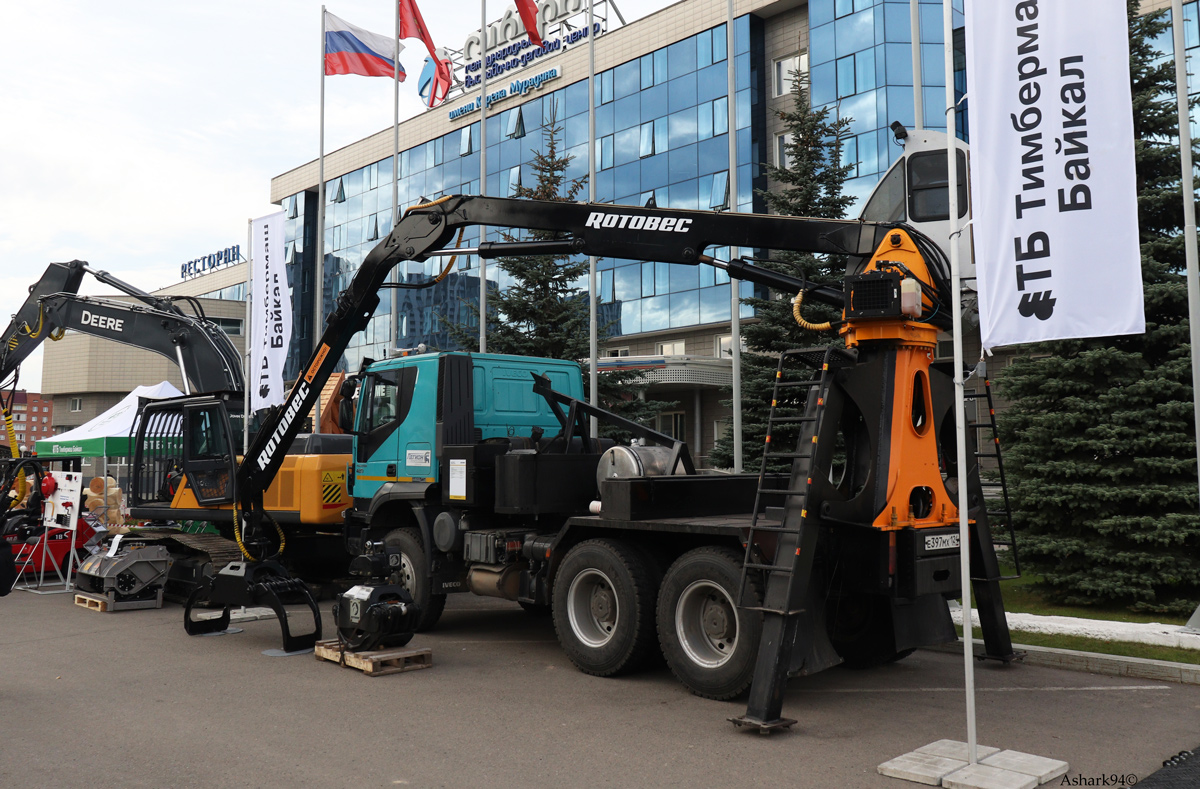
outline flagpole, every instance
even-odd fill
[[[398,223],[398,180],[399,158],[399,100],[400,66],[399,62],[400,46],[400,23],[399,4],[396,8],[394,51],[394,109],[393,154],[392,209],[392,227]],[[394,289],[390,295],[390,313],[391,335],[394,346],[400,348],[399,326],[398,291]],[[401,278],[401,266],[396,266],[391,273],[392,283],[399,283]]]
[[[325,73],[326,37],[326,9],[321,5],[321,57],[319,163],[318,206],[318,217],[316,237],[315,284],[314,288],[316,316],[313,325],[314,336],[323,324],[323,273],[325,210],[324,141],[325,125]],[[315,421],[312,432],[319,432],[320,414],[320,398],[319,395],[313,411]]]
[[[742,377],[740,347],[740,313],[739,282],[731,278],[731,343],[732,365],[732,429],[734,473],[743,472],[742,411]],[[728,0],[726,42],[728,92],[727,113],[727,128],[729,155],[729,166],[730,212],[738,213],[737,149],[736,138],[736,84],[734,18],[734,0]],[[730,246],[729,257],[731,261],[740,254],[739,247]]]
[[[243,359],[244,378],[243,405],[243,457],[248,451],[248,442],[250,418],[250,407],[251,393],[253,389],[250,366],[253,347],[252,314],[251,298],[253,293],[253,236],[252,232],[253,220],[248,218],[247,223],[247,245],[246,294],[245,327],[242,335],[245,339]]]
[[[589,137],[589,203],[594,203],[596,199],[595,183],[596,177],[595,126],[595,57],[594,0],[588,0],[588,109]],[[597,308],[597,259],[593,254],[589,259],[589,402],[593,407],[598,407],[598,331]],[[594,415],[590,420],[590,435],[595,438],[598,434],[598,420]]]
[[[962,313],[962,284],[959,248],[959,214],[957,178],[956,101],[954,81],[953,16],[952,0],[943,0],[943,17],[946,112],[948,203],[950,228],[949,249],[951,272],[955,409],[960,569],[962,595],[963,651],[967,728],[967,753],[969,765],[977,763],[976,717],[974,668],[973,607],[971,595],[970,538],[968,519],[967,455],[966,444],[964,357]]]
[[[910,29],[914,100],[914,129],[919,130],[923,129],[923,89],[922,56],[920,45],[920,29],[919,0],[910,0]]]
[[[1200,359],[1197,355],[1200,344],[1200,283],[1197,260],[1197,230],[1194,189],[1194,173],[1191,148],[1190,114],[1188,105],[1187,64],[1183,27],[1182,0],[1172,0],[1172,21],[1177,90],[1177,98],[1184,215],[1184,236],[1190,331],[1195,423],[1200,426]],[[1200,441],[1197,445],[1198,464],[1200,464]]]
[[[480,72],[481,86],[480,109],[480,180],[479,193],[481,197],[486,194],[486,147],[487,143],[486,132],[487,95],[486,91],[487,81],[487,33],[486,0],[480,0],[481,27],[480,32],[480,57],[481,67]],[[483,257],[479,255],[479,353],[486,353],[487,348],[486,327],[486,308],[487,296],[486,263]],[[486,239],[486,226],[479,225],[481,246]]]

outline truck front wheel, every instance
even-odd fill
[[[420,611],[420,618],[415,629],[419,633],[432,629],[442,614],[446,601],[446,595],[436,595],[432,594],[429,561],[415,529],[395,529],[384,537],[385,548],[393,562],[390,582],[404,587],[412,596]]]
[[[668,665],[676,678],[697,695],[720,700],[733,698],[745,692],[752,681],[762,625],[761,613],[737,609],[742,557],[731,548],[708,546],[689,551],[674,562],[665,575],[660,592],[657,613],[659,640]],[[761,593],[757,585],[751,581],[749,605],[760,605]]]
[[[570,550],[558,570],[554,585],[553,604],[553,619],[560,643],[571,661],[586,674],[608,676],[632,670],[639,666],[654,646],[654,598],[655,592],[650,557],[636,547],[617,540],[593,539],[581,543]]]

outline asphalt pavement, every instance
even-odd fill
[[[744,704],[707,701],[689,694],[662,665],[618,680],[595,678],[577,672],[559,648],[550,619],[529,614],[510,602],[460,595],[452,596],[437,631],[416,636],[411,645],[432,648],[433,668],[376,678],[306,656],[270,658],[262,652],[280,647],[276,620],[241,623],[244,633],[214,637],[187,637],[180,606],[103,614],[75,606],[70,595],[40,596],[18,591],[0,600],[0,787],[309,787],[443,786],[604,787],[677,786],[903,787],[916,785],[876,775],[876,765],[938,739],[966,739],[960,656],[922,650],[896,664],[868,671],[836,669],[790,682],[783,714],[800,720],[793,731],[764,736],[735,728],[725,720],[744,711]],[[977,665],[979,743],[1069,761],[1068,779],[1121,775],[1146,779],[1164,759],[1200,744],[1200,687],[1019,665]]]

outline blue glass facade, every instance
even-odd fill
[[[596,74],[596,200],[642,206],[652,198],[659,208],[727,209],[735,199],[739,211],[762,210],[755,190],[767,187],[760,163],[766,160],[764,86],[763,21],[747,15],[735,20],[737,195],[730,195],[726,26],[722,24]],[[614,336],[730,321],[731,283],[723,272],[701,267],[607,258],[598,260],[601,316]],[[545,144],[543,129],[560,126],[560,149],[573,157],[567,177],[584,178],[588,171],[587,79],[524,101],[495,108],[487,117],[487,195],[509,195],[517,185],[534,183],[532,161]],[[343,360],[345,369],[356,370],[363,357],[383,358],[388,346],[454,348],[446,323],[476,324],[472,307],[478,303],[478,259],[464,255],[443,283],[424,291],[381,291],[381,302],[366,331],[357,334]],[[336,295],[347,286],[364,257],[392,228],[392,161],[390,157],[327,182],[324,250],[323,315],[331,312]],[[446,194],[479,194],[479,121],[400,153],[397,201],[403,207]],[[312,244],[316,226],[316,191],[285,198],[289,282],[296,316],[312,315]],[[298,320],[287,375],[294,378],[302,360],[311,355],[314,329]],[[409,264],[397,275],[413,282],[433,276],[439,260]],[[505,288],[505,275],[494,263],[486,269],[491,287]],[[391,298],[397,298],[398,323],[393,341],[390,324]],[[462,245],[473,246],[479,241],[479,228],[467,228]],[[750,284],[742,284],[742,295],[751,295]]]
[[[1196,63],[1197,56],[1200,55],[1200,14],[1198,10],[1200,3],[1193,1],[1183,3],[1184,33],[1184,45],[1190,64]],[[1163,59],[1173,59],[1174,55],[1173,29],[1169,27],[1158,38],[1155,43]],[[1194,73],[1194,64],[1188,71],[1188,91],[1190,99],[1195,101],[1200,92],[1200,76]],[[1191,114],[1191,135],[1194,140],[1200,137],[1200,119],[1194,107]],[[1171,14],[1168,10],[1167,21],[1170,21]]]
[[[838,117],[851,119],[850,136],[844,151],[844,162],[855,166],[845,191],[861,199],[866,197],[888,167],[898,158],[901,149],[894,144],[889,125],[896,120],[911,129],[915,124],[909,0],[809,0],[809,19],[811,96],[814,107],[831,107]],[[945,131],[945,74],[942,0],[921,0],[919,7],[922,71],[923,127]],[[954,0],[956,62],[962,63],[963,0]],[[956,95],[960,98],[965,92],[965,73],[959,69],[955,74]],[[965,117],[959,124],[959,136],[966,139]]]

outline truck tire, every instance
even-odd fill
[[[446,595],[436,595],[432,593],[428,558],[422,546],[418,532],[414,529],[394,529],[384,537],[385,546],[389,553],[400,552],[400,563],[390,577],[390,582],[400,585],[408,590],[421,612],[415,631],[420,632],[430,630],[435,626],[443,611],[446,601]]]
[[[762,613],[737,609],[738,594],[743,558],[739,552],[727,547],[707,546],[689,551],[674,562],[664,575],[657,608],[658,634],[663,654],[669,667],[678,680],[694,693],[703,697],[720,700],[732,699],[744,693],[752,682],[762,627]],[[761,588],[752,577],[748,582],[749,604],[761,604]]]
[[[653,649],[655,593],[650,557],[637,546],[611,539],[593,539],[578,544],[568,552],[557,572],[554,586],[552,614],[559,641],[572,663],[583,672],[598,676],[609,676],[637,669]]]

